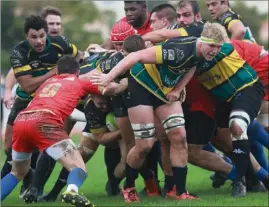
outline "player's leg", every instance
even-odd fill
[[[156,108],[155,113],[161,122],[164,128],[170,142],[170,159],[177,192],[175,197],[172,199],[197,199],[197,197],[188,193],[186,189],[187,169],[188,156],[188,152],[186,138],[186,133],[184,125],[185,123],[183,112],[181,105],[179,101],[168,104],[160,105]]]
[[[257,115],[262,103],[263,95],[263,88],[262,84],[258,81],[251,86],[247,87],[241,91],[239,96],[232,100],[231,104],[229,120],[229,127],[231,134],[233,145],[233,151],[231,157],[236,167],[236,178],[234,183],[232,192],[232,196],[237,197],[245,196],[246,194],[245,177],[249,161],[250,147],[247,132],[248,125],[254,120]]]

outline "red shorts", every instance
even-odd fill
[[[268,64],[268,55],[267,55],[263,57],[253,66],[253,67],[257,73],[261,80],[264,87],[265,93],[264,100],[269,101],[269,97],[268,93],[269,87],[269,83],[268,85],[269,80],[267,79],[269,79],[268,74],[269,76],[268,69],[269,71]]]
[[[37,148],[41,151],[45,150],[52,145],[64,139],[68,139],[68,135],[64,130],[63,121],[58,118],[54,115],[50,113],[39,111],[41,112],[21,113],[19,114],[13,126],[12,149],[17,152],[21,152],[30,153]]]

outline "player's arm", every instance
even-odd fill
[[[100,133],[96,133],[92,132],[92,129],[91,131],[95,140],[97,140],[100,144],[105,145],[109,144],[120,139],[121,139],[121,134],[120,130],[119,130],[112,132],[108,132],[108,130],[107,130],[104,132]]]
[[[166,28],[164,29],[158,30],[150,32],[142,36],[142,37],[144,40],[145,41],[149,41],[153,43],[157,43],[162,42],[170,38],[173,38],[181,36],[180,30],[178,29],[171,30]]]
[[[124,79],[121,79],[119,83],[113,82],[111,82],[108,86],[104,88],[102,93],[104,94],[102,95],[115,95],[120,93],[126,90],[128,86],[128,79],[126,78],[122,78]]]
[[[73,44],[69,42],[69,41],[66,37],[62,36],[59,36],[59,39],[57,39],[59,44],[63,49],[63,53],[65,54],[69,54],[77,58],[77,59],[81,59],[80,58],[83,54],[83,52],[78,51],[77,47]]]
[[[244,39],[245,34],[246,32],[246,28],[243,24],[242,21],[238,20],[233,20],[229,23],[228,28],[228,30],[231,34],[231,39],[235,39],[240,40]]]
[[[29,94],[30,94],[36,90],[39,86],[49,78],[55,75],[56,73],[56,68],[51,69],[50,71],[43,75],[38,77],[33,77],[32,74],[32,69],[28,62],[26,58],[26,54],[16,49],[14,49],[11,54],[10,60],[12,68],[15,76],[22,89]]]
[[[5,103],[6,108],[10,109],[13,103],[14,97],[12,95],[12,90],[17,81],[16,80],[14,73],[12,68],[11,68],[8,73],[6,77],[5,86],[4,101],[4,105]]]
[[[109,81],[110,82],[120,75],[121,74],[125,73],[127,71],[138,62],[150,64],[154,64],[157,63],[156,56],[156,47],[151,47],[149,48],[135,52],[129,54],[122,60],[108,73],[108,77]]]

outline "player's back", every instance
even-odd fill
[[[86,94],[85,88],[83,88],[82,81],[80,81],[76,75],[72,74],[61,74],[49,79],[44,83],[40,87],[37,91],[32,101],[24,111],[35,110],[48,110],[52,112],[59,117],[63,119],[70,115],[76,106],[81,97]],[[89,81],[87,82],[91,85]]]

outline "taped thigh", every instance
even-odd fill
[[[135,139],[146,139],[155,138],[155,127],[153,123],[148,123],[150,124],[131,124],[132,128],[134,133]]]
[[[232,124],[236,124],[240,127],[243,132],[240,136],[235,136],[234,134],[230,134],[232,135],[232,141],[243,140],[248,140],[247,131],[248,126],[250,123],[250,118],[248,114],[246,112],[242,111],[234,111],[230,113],[229,124],[229,128],[231,128]]]
[[[165,130],[166,134],[172,130],[172,129],[177,128],[183,127],[185,126],[185,122],[184,115],[182,114],[173,114],[168,116],[161,122]]]
[[[12,150],[12,160],[17,161],[24,161],[30,159],[32,155],[32,153],[18,152],[14,150]]]
[[[70,151],[72,151],[76,149],[76,147],[72,140],[70,139],[66,139],[59,142],[58,142],[46,149],[47,154],[53,158],[54,160],[58,160],[60,158],[64,156]]]

